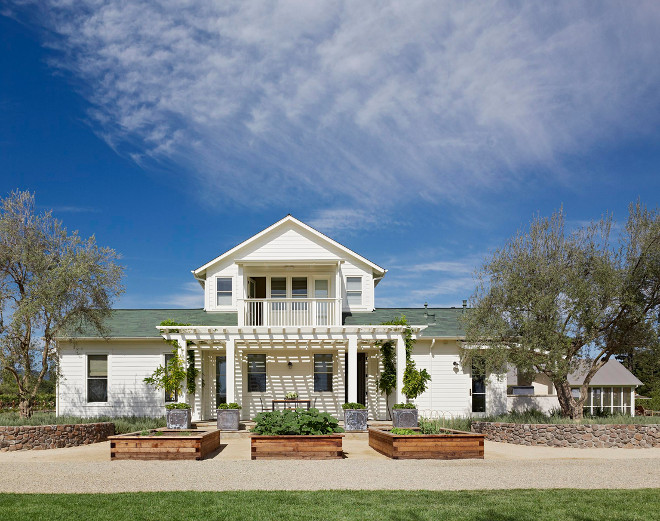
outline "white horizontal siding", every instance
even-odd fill
[[[336,248],[310,233],[290,224],[274,231],[251,244],[237,253],[242,260],[256,261],[265,260],[310,260],[315,259],[340,260],[344,255]]]
[[[67,345],[60,345],[60,369],[61,375],[58,387],[58,410],[60,415],[71,415],[89,417],[102,415],[115,416],[133,415],[140,416],[164,416],[164,393],[146,384],[143,379],[153,373],[156,368],[163,363],[165,353],[171,352],[171,347],[159,340],[151,342],[99,341],[79,342],[75,348]],[[108,354],[108,403],[87,403],[86,398],[87,387],[86,374],[86,362],[88,354]]]

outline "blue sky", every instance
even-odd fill
[[[117,307],[202,307],[201,295],[190,271],[290,213],[390,271],[377,289],[377,306],[457,306],[473,292],[472,273],[482,260],[536,214],[547,215],[562,205],[573,226],[597,218],[606,210],[625,221],[627,205],[638,198],[652,207],[660,201],[660,62],[660,4],[656,2],[338,2],[139,2],[92,0],[18,0],[0,5],[0,193],[4,196],[14,189],[34,191],[40,208],[49,209],[69,227],[123,254],[126,290]]]

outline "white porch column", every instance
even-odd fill
[[[349,336],[348,339],[348,402],[357,402],[358,397],[357,394],[357,376],[358,372],[357,365],[357,336]]]
[[[234,339],[227,339],[225,344],[226,350],[226,365],[225,363],[226,371],[226,397],[227,403],[232,403],[236,402],[235,395],[235,343]]]
[[[193,419],[197,421],[204,419],[202,416],[203,412],[203,359],[201,350],[199,346],[195,346],[193,349],[194,353],[194,364],[197,371],[197,376],[195,380],[196,388],[195,396],[193,398],[194,406],[193,415]]]
[[[402,334],[397,337],[396,344],[396,403],[404,403],[405,399],[403,392],[403,377],[406,365],[406,361],[405,342]]]
[[[188,363],[187,354],[187,341],[180,336],[177,340],[179,346],[178,350],[178,354],[182,361],[184,371],[187,370]],[[178,403],[187,403],[187,383],[185,379],[183,380],[182,385],[181,391],[178,396]]]

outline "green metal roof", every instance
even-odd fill
[[[464,308],[378,308],[372,312],[359,312],[344,314],[344,325],[377,325],[387,322],[404,315],[409,325],[428,325],[421,333],[421,337],[463,337],[464,332],[459,322],[459,318],[464,312]]]
[[[114,309],[106,322],[109,329],[109,337],[120,338],[156,338],[160,336],[156,328],[162,321],[167,320],[201,326],[237,326],[237,313],[221,313],[207,312],[201,309]],[[405,314],[410,325],[429,325],[422,332],[422,337],[453,337],[462,336],[463,332],[457,319],[463,312],[462,308],[400,308],[381,308],[371,312],[344,313],[343,318],[344,325],[378,325]],[[97,332],[90,328],[83,333],[74,335],[76,337],[101,337]]]

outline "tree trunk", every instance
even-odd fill
[[[33,402],[31,397],[26,398],[21,398],[19,402],[19,410],[21,418],[30,418],[33,414]]]
[[[562,416],[577,420],[581,420],[583,417],[583,407],[584,399],[581,392],[581,398],[577,400],[572,396],[570,384],[565,380],[558,382],[554,382],[557,392],[558,399],[561,410]]]

